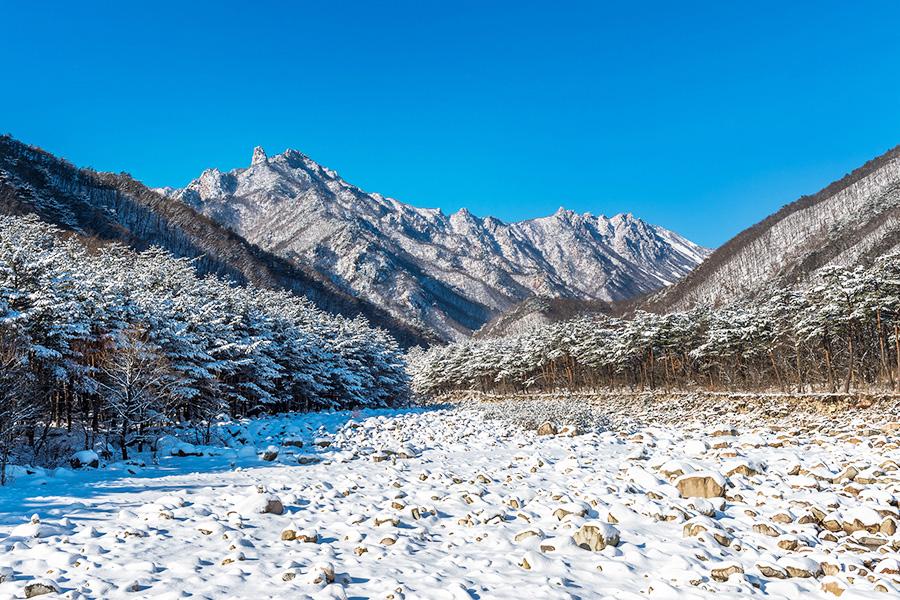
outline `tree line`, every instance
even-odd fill
[[[137,254],[119,245],[92,246],[34,218],[0,216],[0,461],[4,466],[14,445],[23,441],[39,446],[55,426],[83,432],[85,448],[91,447],[99,434],[116,443],[125,459],[130,445],[143,446],[155,429],[179,421],[205,422],[222,413],[237,416],[262,412],[391,405],[408,397],[409,385],[403,354],[391,336],[362,319],[334,317],[314,307],[308,300],[285,292],[238,286],[213,276],[198,277],[189,259],[177,259],[157,248]]]
[[[561,388],[574,389],[686,390],[695,389],[732,391],[841,392],[863,389],[897,390],[900,385],[900,254],[889,254],[866,266],[831,266],[821,269],[814,284],[804,288],[772,291],[766,295],[720,308],[701,307],[665,314],[638,312],[625,319],[596,315],[546,325],[524,334],[493,339],[469,340],[411,355],[414,389],[425,395],[461,389],[504,392],[543,391]]]

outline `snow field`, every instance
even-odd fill
[[[475,406],[442,409],[278,416],[220,426],[217,432],[225,447],[203,447],[166,440],[159,465],[122,464],[21,476],[0,494],[0,598],[56,590],[66,598],[310,598],[456,599],[723,598],[883,598],[900,593],[898,514],[900,424],[851,419],[812,426],[801,421],[657,424],[598,430],[558,426],[563,433],[542,435]]]

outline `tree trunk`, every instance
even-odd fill
[[[834,379],[834,372],[829,349],[828,349],[826,345],[825,352],[825,357],[829,392],[835,394],[836,390]]]
[[[845,394],[849,393],[855,362],[852,334],[852,328],[848,335],[848,346],[849,362],[843,390]]]
[[[126,446],[127,439],[127,431],[128,429],[127,422],[123,417],[121,430],[120,435],[121,448],[122,460],[128,460],[127,445]]]

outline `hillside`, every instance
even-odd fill
[[[403,345],[426,344],[435,338],[401,322],[374,305],[345,293],[313,271],[262,249],[183,203],[168,198],[148,188],[127,174],[100,173],[87,169],[81,169],[38,148],[24,144],[7,135],[0,138],[0,214],[16,215],[35,214],[45,221],[67,230],[102,241],[119,241],[138,251],[158,245],[176,256],[195,259],[194,266],[200,274],[211,273],[231,279],[240,284],[250,284],[260,287],[287,290],[307,298],[322,310],[351,317],[364,316],[373,324],[388,329]]]
[[[900,147],[895,147],[812,195],[801,197],[755,225],[743,231],[715,251],[696,269],[675,285],[649,297],[644,307],[661,312],[684,309],[700,304],[720,305],[754,296],[765,291],[805,283],[823,267],[830,265],[866,264],[900,246]]]

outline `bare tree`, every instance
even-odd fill
[[[119,436],[123,460],[128,458],[127,448],[128,436],[133,429],[137,430],[138,451],[142,452],[148,430],[154,423],[162,420],[175,383],[167,364],[156,347],[148,341],[147,332],[139,328],[130,328],[119,334],[115,342],[101,356],[99,368],[101,374],[100,383],[106,406],[120,421]]]

